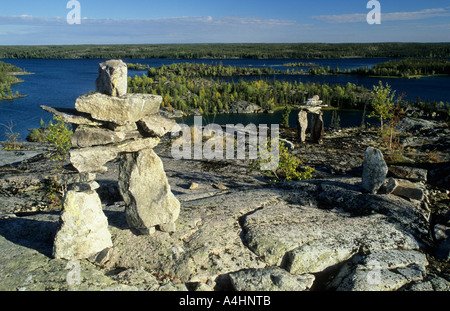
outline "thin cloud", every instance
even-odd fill
[[[80,25],[69,25],[64,18],[46,18],[26,15],[27,16],[0,16],[0,25],[3,31],[0,31],[0,37],[8,28],[12,34],[17,33],[17,37],[0,38],[1,42],[11,41],[5,44],[19,43],[30,44],[103,43],[174,43],[185,42],[189,43],[204,42],[266,42],[289,39],[280,37],[281,35],[306,29],[310,25],[303,25],[291,20],[257,18],[251,17],[230,16],[215,18],[211,16],[185,17],[187,16],[149,19],[97,19],[82,17]],[[31,35],[26,36],[27,32]]]
[[[420,11],[405,12],[401,12],[385,13],[382,10],[381,15],[382,21],[405,21],[426,19],[439,17],[450,16],[450,7],[444,8],[425,9]],[[353,23],[366,22],[367,13],[353,13],[355,14],[326,15],[312,16],[312,18],[329,23]]]
[[[257,18],[249,17],[229,16],[217,18],[213,18],[212,16],[200,17],[189,17],[183,16],[181,17],[172,17],[148,19],[96,19],[85,17],[81,18],[84,23],[88,25],[97,24],[95,25],[104,24],[116,24],[120,25],[127,24],[171,24],[175,25],[182,24],[199,24],[218,25],[234,25],[238,24],[243,25],[280,26],[287,26],[300,25],[291,20],[271,19]],[[50,18],[27,15],[11,16],[0,16],[0,25],[58,25],[66,23],[66,19],[60,17]]]

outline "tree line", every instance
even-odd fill
[[[249,59],[331,59],[351,57],[374,58],[450,58],[450,43],[271,43],[264,43],[246,44],[160,44],[138,45],[74,45],[52,46],[0,46],[0,58],[20,58],[25,59],[29,58],[52,59],[106,59],[111,58],[134,59],[167,58],[172,59],[228,59],[232,58]]]

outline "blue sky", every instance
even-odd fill
[[[381,25],[368,25],[366,17],[370,10],[366,8],[368,0],[338,0],[295,1],[279,0],[275,1],[259,0],[188,0],[161,0],[157,1],[129,0],[125,1],[113,0],[79,0],[81,11],[81,24],[68,24],[66,18],[71,9],[66,7],[69,0],[16,0],[3,2],[0,7],[0,45],[71,44],[126,44],[171,43],[293,42],[450,42],[450,1],[434,0],[423,1],[389,0],[378,0],[381,5]]]

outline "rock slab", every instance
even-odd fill
[[[396,195],[411,199],[422,201],[424,198],[424,193],[423,189],[422,189],[415,184],[407,180],[397,180],[398,184],[396,188],[394,189],[392,193]]]
[[[105,145],[120,142],[125,140],[126,134],[122,132],[116,132],[106,129],[94,127],[83,126],[79,126],[75,131],[71,139],[72,147],[77,148],[83,148],[101,145]]]
[[[424,169],[410,167],[400,166],[393,166],[389,167],[389,174],[395,178],[406,179],[407,179],[414,182],[425,182],[427,181],[427,177],[428,171]]]
[[[75,149],[71,149],[69,153],[70,155],[70,160],[72,164],[80,173],[93,172],[103,172],[108,169],[104,166],[106,163],[115,159],[122,153],[131,152],[136,152],[143,149],[155,147],[159,142],[159,138],[146,138],[140,139],[126,141],[119,144],[104,146],[97,146]]]
[[[421,280],[426,275],[425,268],[428,264],[425,254],[414,250],[403,250],[393,249],[391,250],[383,250],[375,251],[366,256],[357,256],[349,263],[343,267],[338,276],[333,282],[337,284],[340,279],[340,275],[345,276],[337,287],[337,291],[392,291],[397,290],[408,283]]]
[[[126,94],[120,97],[116,97],[99,93],[92,94],[86,94],[78,97],[75,103],[75,109],[80,112],[88,113],[96,120],[111,122],[121,125],[123,125],[136,122],[148,115],[158,113],[162,101],[162,97],[157,95],[145,94]]]
[[[147,135],[154,137],[160,137],[164,136],[167,132],[175,132],[181,129],[177,125],[176,121],[169,119],[157,114],[147,116],[138,122],[139,128]]]
[[[230,279],[234,290],[239,291],[305,291],[310,289],[315,279],[314,275],[310,274],[306,274],[298,276],[294,276],[283,269],[278,267],[268,267],[270,268],[241,270],[230,274]]]

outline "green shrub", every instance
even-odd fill
[[[69,126],[65,123],[61,117],[56,116],[55,115],[53,119],[58,122],[54,124],[50,120],[48,127],[48,133],[46,138],[47,142],[52,143],[56,148],[56,154],[52,158],[52,160],[61,162],[61,167],[63,165],[69,150],[72,147],[71,142],[71,138],[73,133]]]
[[[10,122],[8,125],[2,124],[6,129],[5,136],[6,134],[7,140],[3,145],[3,149],[9,151],[16,151],[21,149],[22,148],[21,137],[19,133],[15,132],[14,133],[13,127],[14,129],[14,123]]]
[[[265,176],[269,178],[271,182],[291,181],[296,180],[305,180],[312,179],[315,169],[308,166],[303,166],[303,162],[298,158],[294,155],[290,154],[288,149],[283,142],[279,141],[279,160],[277,169],[273,170],[261,170],[261,169],[261,165],[262,166],[269,161],[268,160],[264,160],[259,157],[255,160],[250,160],[250,171],[257,170],[262,171]],[[268,144],[267,150],[270,152],[272,147]]]
[[[28,141],[33,142],[46,142],[47,140],[47,134],[48,128],[44,121],[41,119],[40,123],[41,127],[37,129],[32,129],[29,134],[27,138]]]

